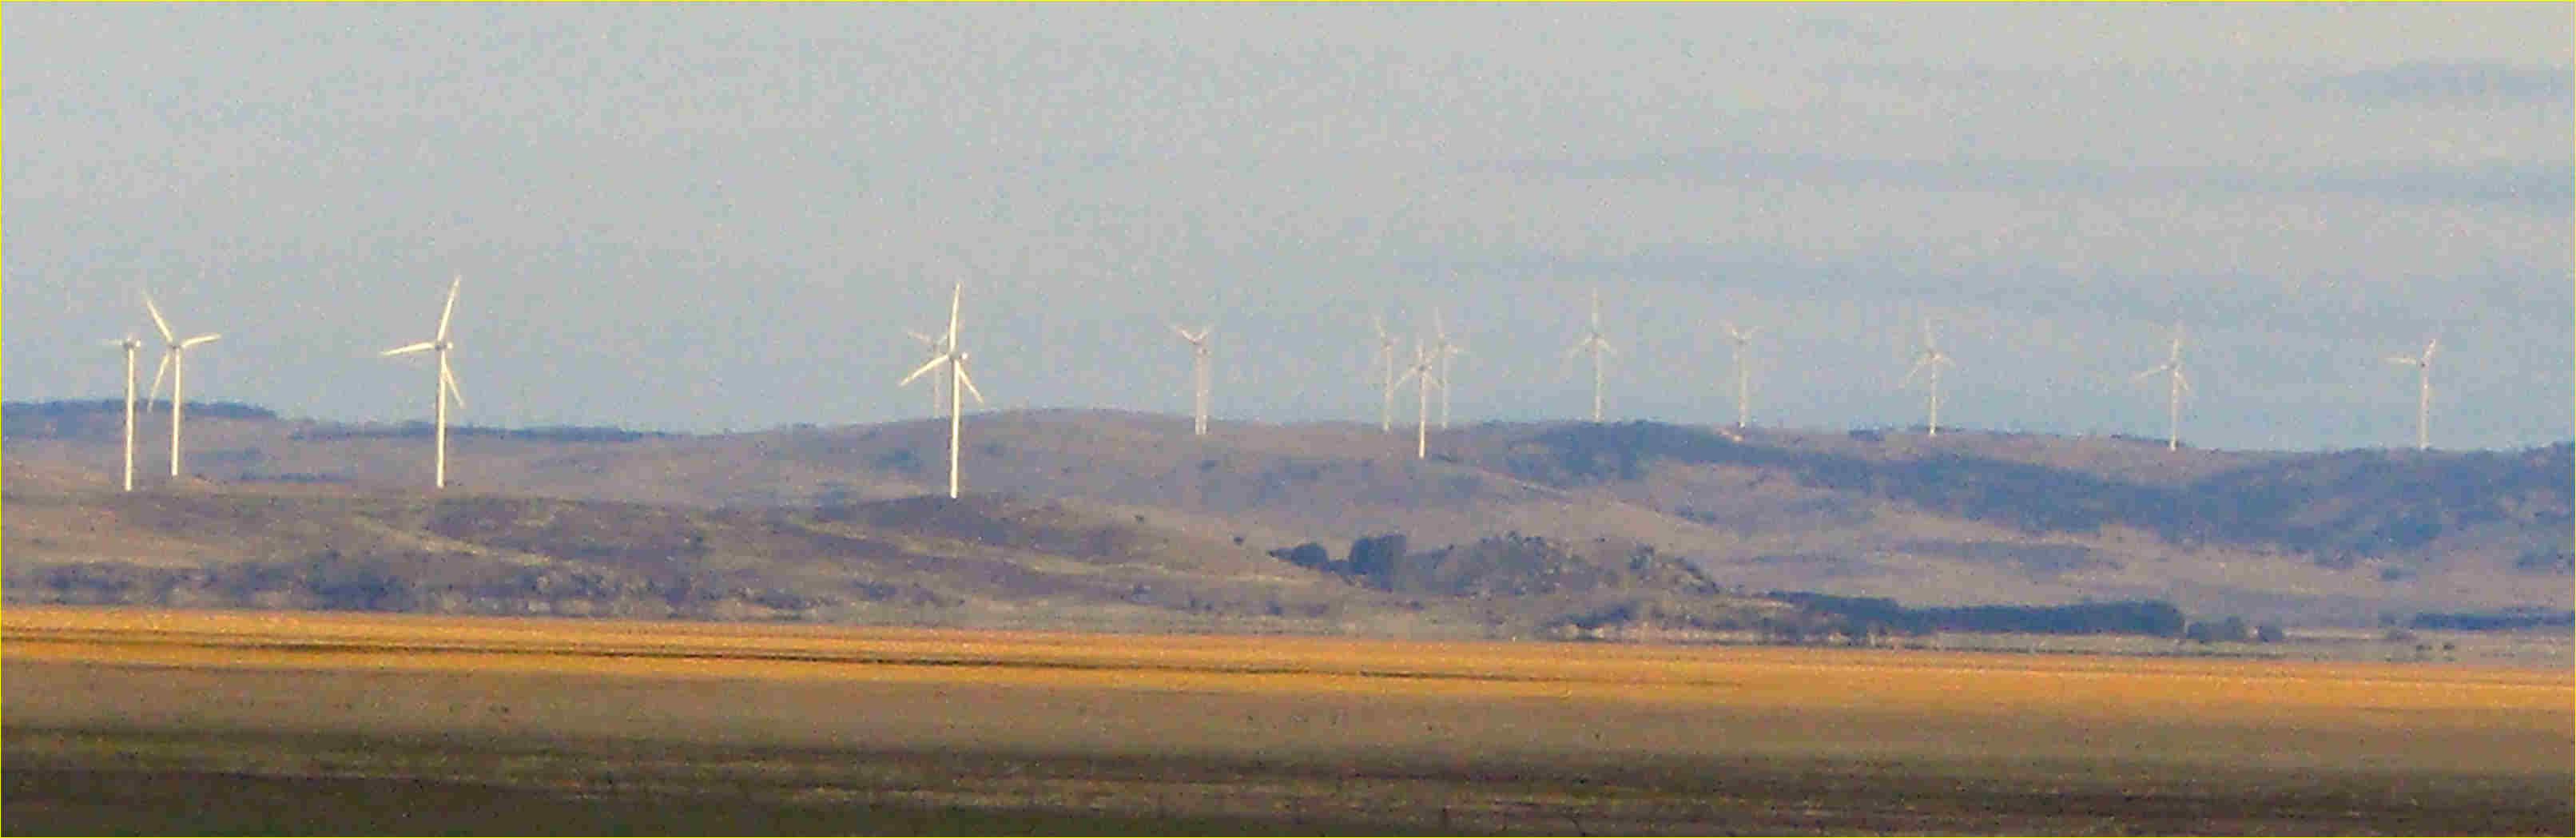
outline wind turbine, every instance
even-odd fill
[[[2430,365],[2438,347],[2438,337],[2428,340],[2419,357],[2393,356],[2386,359],[2389,363],[2416,367],[2419,375],[2419,394],[2418,451],[2427,450],[2428,444],[2430,385],[2429,378]]]
[[[1565,358],[1569,361],[1575,356],[1588,351],[1592,354],[1594,371],[1594,395],[1591,422],[1598,423],[1603,420],[1604,404],[1605,356],[1617,352],[1601,333],[1599,293],[1596,288],[1592,293],[1592,303],[1590,321],[1590,331],[1567,351]]]
[[[380,357],[434,350],[437,356],[437,375],[434,385],[434,488],[444,488],[446,435],[448,405],[451,398],[461,407],[465,401],[449,366],[448,353],[455,345],[449,338],[449,326],[461,281],[461,274],[452,281],[434,340],[411,344],[381,352]]]
[[[1463,346],[1450,341],[1445,332],[1445,326],[1439,312],[1436,308],[1433,313],[1434,327],[1434,341],[1432,349],[1439,363],[1440,390],[1442,394],[1439,425],[1444,430],[1448,429],[1451,410],[1451,393],[1454,387],[1451,364],[1453,356],[1467,354]]]
[[[1740,329],[1730,321],[1721,321],[1722,328],[1735,345],[1735,363],[1738,381],[1737,396],[1739,412],[1737,426],[1740,430],[1749,424],[1749,376],[1747,364],[1747,344],[1758,332],[1758,327],[1754,329]]]
[[[122,489],[128,492],[133,491],[135,427],[136,368],[136,355],[143,342],[129,335],[121,340],[109,341],[107,345],[119,347],[123,350],[125,365],[125,394],[123,466]]]
[[[1436,368],[1442,355],[1429,344],[1417,343],[1414,361],[1396,383],[1413,382],[1417,391],[1417,459],[1427,458],[1427,435],[1430,413],[1429,393],[1432,387],[1441,387],[1445,392],[1445,385]]]
[[[942,339],[907,329],[905,333],[923,344],[928,354],[927,358],[932,361],[945,356],[946,349]],[[929,389],[932,409],[934,416],[946,406],[943,384],[939,378],[932,378]]]
[[[2145,370],[2133,376],[2133,381],[2142,380],[2161,372],[2169,377],[2169,428],[2168,451],[2178,450],[2179,402],[2182,396],[2191,389],[2187,379],[2181,368],[2180,357],[2184,340],[2182,326],[2178,321],[2174,327],[2169,350],[2168,360],[2162,365]]]
[[[170,474],[175,478],[182,474],[181,449],[181,432],[184,413],[184,352],[189,348],[219,339],[220,334],[210,333],[182,339],[176,337],[146,291],[144,298],[148,311],[164,339],[166,350],[148,398],[157,398],[162,372],[169,372],[172,381]]]
[[[1396,365],[1399,340],[1385,330],[1383,320],[1379,315],[1372,312],[1371,323],[1376,340],[1376,352],[1371,364],[1379,374],[1374,381],[1382,389],[1381,432],[1391,432],[1393,395],[1398,390]]]
[[[962,429],[962,409],[961,392],[973,395],[979,404],[985,401],[965,370],[968,354],[958,348],[958,339],[962,282],[952,290],[952,306],[948,329],[938,342],[940,353],[902,379],[897,386],[904,386],[945,365],[947,374],[948,415],[950,419],[948,496],[952,499],[959,497],[960,433]]]
[[[1930,372],[1927,379],[1929,394],[1929,418],[1927,422],[1927,436],[1937,437],[1940,399],[1940,381],[1942,368],[1952,364],[1951,358],[1938,348],[1932,321],[1927,316],[1923,322],[1924,349],[1918,354],[1916,363],[1904,380],[1908,385],[1920,374]]]
[[[1167,326],[1192,348],[1195,389],[1195,436],[1206,436],[1209,414],[1211,387],[1211,348],[1209,339],[1213,331],[1213,322],[1209,323],[1195,334],[1176,325],[1167,321]]]

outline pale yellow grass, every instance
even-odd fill
[[[1156,636],[543,619],[15,607],[0,614],[0,654],[23,660],[85,660],[199,666],[587,673],[671,677],[986,683],[1160,691],[1571,698],[1638,703],[1718,704],[1738,708],[1905,708],[1918,712],[2247,721],[2325,715],[2361,725],[2463,724],[2480,714],[2564,716],[2576,705],[2576,678],[2566,671],[2500,667],[2348,662],[2257,661],[1916,651],[1476,642],[1414,642],[1297,637]]]

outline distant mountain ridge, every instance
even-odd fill
[[[2230,542],[2263,544],[2310,554],[2376,556],[2425,546],[2450,528],[2522,517],[2541,526],[2570,527],[2571,492],[2576,492],[2576,443],[2521,451],[2424,455],[2409,451],[2351,451],[2283,457],[2173,486],[2140,484],[2082,471],[1948,452],[1907,460],[1873,460],[1836,453],[1765,448],[1689,427],[1635,422],[1556,428],[1531,439],[1556,455],[1551,463],[1521,456],[1507,461],[1517,476],[1558,485],[1638,479],[1653,461],[1756,467],[1786,472],[1807,486],[1886,498],[1948,515],[2002,523],[2028,533],[2098,532],[2107,525],[2126,525],[2178,543]],[[2525,497],[2537,502],[2534,507],[2510,503]]]

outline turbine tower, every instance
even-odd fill
[[[1567,352],[1565,358],[1569,361],[1578,354],[1588,352],[1592,354],[1594,371],[1594,395],[1591,422],[1598,423],[1603,420],[1604,404],[1605,357],[1617,352],[1601,333],[1599,293],[1596,288],[1592,294],[1592,302],[1589,331],[1585,337],[1577,341]]]
[[[1441,397],[1439,426],[1446,431],[1449,427],[1451,408],[1451,393],[1454,387],[1451,364],[1453,356],[1468,354],[1462,345],[1451,342],[1445,332],[1445,326],[1439,312],[1436,308],[1433,313],[1434,325],[1434,341],[1432,349],[1439,363],[1439,376]]]
[[[1747,346],[1759,329],[1740,329],[1730,321],[1721,321],[1722,328],[1735,345],[1735,363],[1737,376],[1738,430],[1749,425],[1749,376],[1747,364]]]
[[[938,341],[941,352],[899,382],[898,386],[904,386],[944,366],[947,377],[948,414],[950,420],[948,497],[958,499],[961,449],[962,411],[961,393],[973,395],[979,404],[985,401],[966,371],[967,353],[959,349],[958,339],[962,282],[953,287],[951,314],[947,331]]]
[[[1429,344],[1417,342],[1414,360],[1397,383],[1412,382],[1417,390],[1417,459],[1427,458],[1427,434],[1430,416],[1429,393],[1434,386],[1445,390],[1445,384],[1439,376],[1437,365],[1442,355]]]
[[[184,352],[189,348],[218,339],[221,334],[211,333],[181,339],[176,337],[146,291],[143,297],[149,313],[164,339],[166,350],[148,398],[156,398],[163,371],[169,373],[172,382],[170,475],[175,478],[182,474],[181,434],[184,411]]]
[[[133,491],[134,462],[137,353],[143,342],[130,336],[107,344],[122,349],[125,363],[124,387],[125,391],[122,490],[129,492]]]
[[[1924,347],[1918,355],[1916,363],[1904,380],[1908,385],[1919,375],[1928,372],[1927,382],[1929,392],[1928,407],[1927,436],[1937,437],[1940,399],[1940,384],[1942,368],[1952,364],[1950,357],[1938,348],[1932,321],[1928,317],[1923,320]]]
[[[460,275],[453,280],[433,340],[406,345],[380,353],[380,358],[423,351],[434,351],[437,357],[436,376],[434,383],[434,458],[433,488],[444,488],[446,436],[450,398],[461,407],[465,401],[450,367],[448,354],[455,344],[449,338],[449,326],[461,281]]]
[[[1211,350],[1210,339],[1214,323],[1209,323],[1195,334],[1167,321],[1167,324],[1178,337],[1192,348],[1195,395],[1194,407],[1195,413],[1194,435],[1204,437],[1207,433],[1211,391]]]
[[[2178,321],[2174,327],[2169,350],[2168,360],[2162,365],[2145,370],[2133,376],[2133,381],[2142,380],[2160,373],[2167,375],[2169,380],[2169,428],[2168,451],[2178,450],[2179,404],[2181,397],[2192,388],[2181,368],[2180,357],[2184,340],[2182,326]]]
[[[2427,450],[2428,443],[2430,387],[2429,376],[2430,365],[2438,347],[2438,337],[2428,340],[2420,355],[2412,357],[2404,356],[2393,356],[2386,359],[2389,363],[2416,367],[2419,375],[2418,451]]]

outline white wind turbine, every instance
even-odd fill
[[[1167,325],[1184,342],[1192,348],[1195,389],[1194,413],[1195,417],[1194,435],[1206,436],[1209,416],[1211,392],[1211,338],[1214,323],[1208,323],[1195,334],[1166,320]]]
[[[2168,360],[2163,364],[2143,371],[2133,376],[2133,381],[2142,380],[2160,373],[2167,375],[2169,380],[2169,428],[2168,451],[2178,450],[2179,402],[2183,395],[2192,388],[2181,368],[2180,356],[2184,340],[2183,326],[2178,321],[2174,327],[2169,349]]]
[[[1436,308],[1433,313],[1434,325],[1434,342],[1432,348],[1439,364],[1439,376],[1441,397],[1439,426],[1444,430],[1448,429],[1451,410],[1451,394],[1455,384],[1452,375],[1452,360],[1454,356],[1468,354],[1463,345],[1451,342],[1445,331],[1445,323]]]
[[[962,282],[952,290],[952,306],[948,329],[938,342],[943,351],[901,380],[897,386],[904,386],[945,365],[947,374],[948,415],[950,419],[948,496],[953,499],[959,497],[959,468],[961,452],[962,408],[961,393],[973,395],[979,404],[985,401],[965,370],[968,354],[959,348],[958,339]]]
[[[1722,328],[1735,346],[1735,362],[1737,377],[1737,399],[1739,411],[1737,428],[1741,429],[1749,425],[1749,379],[1747,349],[1750,340],[1758,333],[1758,329],[1740,329],[1730,321],[1721,321]]]
[[[436,378],[434,385],[434,488],[444,488],[446,430],[448,422],[448,406],[451,399],[461,408],[465,400],[450,367],[448,354],[455,344],[449,338],[449,326],[461,281],[461,274],[453,280],[433,340],[406,345],[379,353],[381,357],[433,350],[437,357]]]
[[[1929,418],[1927,422],[1927,436],[1937,437],[1940,399],[1940,384],[1942,369],[1952,364],[1951,357],[1938,348],[1932,321],[1927,317],[1923,322],[1924,349],[1917,355],[1916,363],[1903,382],[1910,384],[1916,377],[1928,371],[1927,381],[1929,393]]]
[[[1417,391],[1417,459],[1427,458],[1427,436],[1430,414],[1429,391],[1436,386],[1445,389],[1445,384],[1439,375],[1437,365],[1442,356],[1428,344],[1417,344],[1413,363],[1406,369],[1398,383],[1413,382]]]
[[[1607,355],[1616,354],[1615,348],[1609,343],[1601,332],[1599,294],[1596,288],[1592,294],[1592,304],[1590,318],[1590,329],[1586,336],[1570,347],[1565,356],[1566,361],[1571,361],[1576,355],[1588,352],[1592,354],[1594,373],[1594,395],[1591,421],[1598,423],[1602,421],[1604,412],[1605,360]]]
[[[946,355],[946,348],[942,339],[907,329],[905,333],[923,344],[927,353],[926,360],[935,361]],[[946,407],[943,381],[938,378],[930,379],[929,393],[934,416]]]
[[[2414,366],[2418,369],[2419,385],[2418,450],[2427,450],[2428,444],[2430,387],[2429,376],[2430,366],[2438,347],[2438,337],[2428,340],[2420,355],[2412,357],[2404,356],[2392,356],[2386,359],[2391,364]]]
[[[164,339],[166,351],[147,399],[156,398],[163,371],[169,373],[172,381],[170,474],[175,478],[182,473],[181,450],[181,432],[184,413],[184,352],[189,348],[218,339],[221,334],[211,333],[181,339],[176,337],[146,291],[144,298],[148,311]]]
[[[1371,318],[1371,324],[1376,340],[1375,354],[1371,360],[1372,372],[1377,374],[1372,382],[1380,386],[1382,392],[1381,411],[1381,432],[1391,432],[1393,397],[1398,388],[1396,368],[1399,340],[1385,330],[1383,319],[1373,311]]]
[[[128,492],[133,491],[135,426],[136,379],[137,372],[136,361],[137,352],[144,342],[129,335],[121,340],[109,341],[107,345],[122,348],[125,364],[125,390],[122,489]]]

